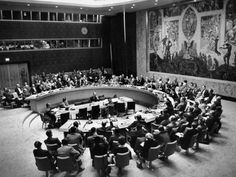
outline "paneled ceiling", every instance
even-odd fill
[[[145,9],[156,7],[161,7],[169,5],[174,5],[180,3],[186,3],[200,1],[198,0],[1,0],[1,2],[8,3],[15,3],[28,6],[42,6],[53,7],[58,8],[67,6],[69,8],[78,8],[78,10],[83,11],[88,11],[91,13],[109,15],[113,15],[117,13],[121,12],[125,9],[126,12],[132,12],[140,10]]]

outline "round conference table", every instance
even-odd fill
[[[104,95],[104,97],[113,97],[115,94],[118,98],[123,96],[131,98],[135,101],[135,103],[148,107],[150,107],[159,103],[159,99],[158,96],[147,90],[136,88],[138,87],[130,87],[122,86],[118,87],[112,86],[87,86],[89,87],[72,88],[56,89],[56,90],[44,92],[36,95],[32,95],[26,98],[26,100],[30,101],[30,106],[33,111],[40,113],[45,111],[47,103],[51,103],[52,108],[53,107],[57,107],[62,101],[62,99],[66,97],[70,104],[78,102],[80,100],[88,100],[93,94],[93,92],[96,92],[98,97],[99,96]]]

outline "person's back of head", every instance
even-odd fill
[[[96,132],[96,128],[94,127],[93,126],[90,130],[91,134],[94,134]]]
[[[102,127],[105,128],[106,126],[106,122],[103,121],[102,123]]]
[[[137,115],[136,117],[137,121],[141,121],[142,117],[141,115]]]
[[[74,127],[78,128],[79,125],[77,121],[76,120],[73,124]]]
[[[67,139],[63,139],[62,142],[62,144],[63,146],[68,145],[68,140]]]
[[[52,137],[52,131],[50,130],[48,130],[47,129],[46,134],[48,138]]]
[[[124,136],[120,136],[118,139],[118,141],[120,145],[124,145],[126,142],[126,138]]]
[[[39,141],[35,141],[34,146],[36,147],[34,148],[41,149],[41,147],[42,143]]]

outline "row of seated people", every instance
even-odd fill
[[[1,95],[1,102],[3,106],[20,107],[24,104],[28,104],[28,102],[24,99],[30,95],[30,87],[26,81],[23,87],[20,87],[20,84],[16,84],[14,91],[11,91],[11,89],[5,88],[4,89]]]

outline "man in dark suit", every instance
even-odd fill
[[[76,148],[75,149],[79,151],[81,153],[83,153],[84,150],[82,145],[83,143],[83,139],[81,135],[82,134],[76,133],[76,126],[75,128],[74,126],[70,128],[70,132],[71,133],[67,134],[66,138],[68,142],[68,144],[77,144]]]
[[[18,97],[20,97],[20,99],[23,95],[23,90],[21,89],[19,84],[16,84],[15,92],[17,93]]]
[[[52,157],[50,153],[46,150],[43,150],[41,147],[42,143],[38,141],[35,141],[34,145],[36,149],[33,150],[33,153],[35,157],[48,157],[48,158],[50,161],[53,169],[56,171],[56,167],[54,162],[55,162],[54,158]]]
[[[51,130],[47,130],[46,133],[46,134],[48,138],[45,140],[44,141],[45,145],[48,147],[53,144],[54,144],[58,145],[54,147],[56,148],[53,148],[53,149],[49,151],[52,155],[56,155],[56,152],[59,147],[61,147],[61,143],[59,139],[57,138],[53,138],[53,135]]]
[[[100,101],[99,100],[99,99],[97,95],[96,96],[96,92],[93,92],[93,96],[90,97],[90,102]]]
[[[31,87],[29,92],[30,92],[31,95],[36,94],[37,94],[37,90],[34,83],[33,85],[32,83],[32,87]]]
[[[74,165],[77,166],[78,164],[78,172],[80,172],[84,170],[85,169],[81,167],[82,163],[81,159],[80,158],[81,153],[73,148],[74,147],[68,146],[68,141],[65,139],[63,139],[62,142],[63,147],[62,145],[61,147],[57,149],[58,156],[70,156],[74,162]],[[76,164],[77,162],[77,165]]]
[[[102,135],[98,135],[97,133],[97,129],[94,127],[92,127],[90,131],[91,137],[90,135],[87,139],[87,144],[90,149],[92,146],[93,146],[95,137],[99,137],[101,142],[107,144],[108,144],[106,138]]]

